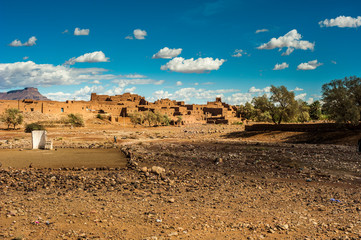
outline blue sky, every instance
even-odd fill
[[[144,96],[151,101],[166,97],[191,103],[205,103],[219,96],[231,104],[239,104],[250,100],[255,96],[269,92],[269,85],[284,85],[301,99],[309,102],[320,98],[322,84],[348,76],[361,76],[361,49],[359,43],[361,39],[361,1],[346,1],[323,0],[315,1],[268,1],[264,0],[244,1],[221,0],[205,1],[88,1],[0,1],[0,92],[27,87],[37,87],[41,93],[54,100],[64,100],[69,99],[88,100],[91,92],[113,95],[131,91]]]

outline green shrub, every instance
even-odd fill
[[[104,116],[99,113],[100,114],[97,114],[96,118],[101,119],[99,120],[104,120]]]
[[[168,126],[170,122],[170,120],[167,114],[164,115],[158,112],[156,112],[155,115],[155,119],[156,125],[160,125],[164,126],[162,125]]]
[[[145,120],[144,119],[144,115],[140,113],[134,113],[129,115],[131,121],[134,125],[135,127],[138,123],[139,125],[143,125],[143,124]]]
[[[164,115],[158,112],[154,113],[151,111],[146,111],[142,112],[137,112],[129,115],[130,119],[130,120],[134,125],[135,126],[139,124],[140,125],[145,125],[145,123],[148,123],[148,126],[167,126],[169,125],[171,120],[169,118],[166,114]]]
[[[25,127],[25,131],[26,133],[30,133],[35,130],[45,130],[44,126],[38,123],[29,123],[31,124],[26,124]]]
[[[77,114],[68,114],[68,122],[72,125],[76,127],[80,127],[84,126],[84,122],[82,116],[83,115]]]

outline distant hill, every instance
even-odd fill
[[[14,90],[6,92],[0,92],[0,99],[3,100],[16,100],[29,99],[47,101],[51,101],[48,98],[40,94],[37,88],[29,87],[28,87],[21,90]]]

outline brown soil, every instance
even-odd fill
[[[353,133],[327,144],[328,139],[322,140],[321,136],[287,132],[250,133],[241,131],[240,126],[197,125],[178,127],[138,128],[109,125],[89,124],[87,128],[73,129],[50,129],[48,136],[54,140],[54,145],[59,151],[69,147],[97,149],[104,151],[113,151],[114,147],[121,149],[129,156],[127,168],[82,168],[70,169],[26,167],[8,168],[5,161],[0,169],[0,238],[10,239],[202,239],[361,239],[361,194],[359,190],[361,182],[361,156],[356,150],[357,139],[361,133]],[[0,148],[7,148],[24,149],[30,145],[30,135],[19,131],[0,131]],[[304,144],[308,139],[318,139],[315,144]],[[113,142],[113,136],[118,136],[118,143]]]

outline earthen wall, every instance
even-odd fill
[[[99,113],[108,115],[111,120],[115,122],[124,121],[124,117],[129,118],[130,115],[138,112],[150,111],[168,115],[169,119],[176,121],[180,115],[184,123],[207,122],[207,119],[213,119],[215,118],[228,120],[227,119],[236,117],[236,108],[222,102],[220,98],[217,98],[215,102],[209,102],[205,105],[199,105],[195,104],[189,105],[185,105],[183,101],[178,101],[167,99],[158,100],[153,103],[147,102],[144,97],[134,94],[126,93],[122,95],[111,96],[105,95],[98,95],[92,92],[90,101],[72,101],[70,100],[65,102],[47,101],[38,101],[29,99],[23,100],[0,100],[0,113],[4,112],[7,108],[16,108],[23,112],[37,112],[51,114],[57,114],[62,113],[66,114],[73,113],[79,113],[85,115],[97,114]]]

